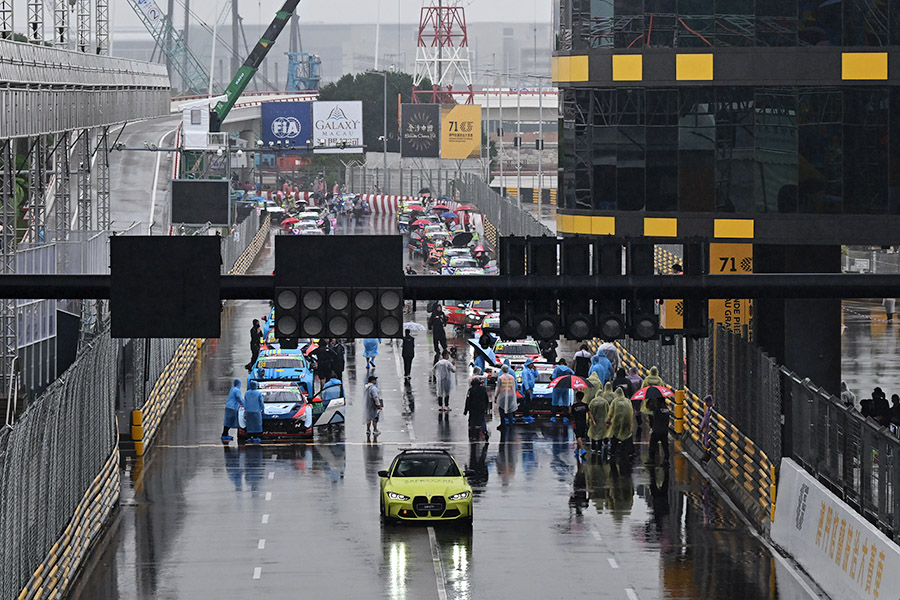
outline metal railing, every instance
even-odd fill
[[[887,427],[882,427],[872,419],[866,419],[854,408],[844,406],[839,399],[805,379],[801,379],[795,374],[783,369],[786,405],[791,407],[790,414],[786,418],[792,458],[831,489],[837,495],[896,541],[900,542],[900,457],[900,439]]]

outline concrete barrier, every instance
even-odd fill
[[[843,600],[874,600],[887,597],[896,597],[900,584],[900,548],[885,535],[830,491],[791,459],[783,458],[781,464],[779,486],[779,497],[771,530],[771,540],[793,557],[830,597]]]

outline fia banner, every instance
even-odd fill
[[[280,142],[282,147],[291,147],[305,152],[308,144],[312,144],[313,137],[312,118],[312,102],[263,102],[261,108],[262,132],[262,141],[267,146],[271,143],[276,143]]]
[[[441,110],[441,143],[440,154],[442,159],[465,159],[481,157],[481,107],[477,105],[442,105]]]
[[[440,105],[434,104],[403,104],[401,111],[401,156],[407,158],[438,158],[440,154]]]
[[[314,145],[316,153],[363,153],[363,110],[361,101],[319,101],[314,103],[313,108]]]

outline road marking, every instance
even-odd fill
[[[439,600],[447,600],[447,596],[444,569],[440,557],[439,550],[434,528],[428,526],[428,531],[436,580]]]
[[[148,235],[154,223],[154,215],[156,204],[158,181],[159,183],[159,171],[163,152],[157,152],[151,197],[151,204],[148,225]],[[157,147],[162,147],[164,139],[169,135],[177,132],[177,128],[163,134],[160,138]]]
[[[265,539],[260,539],[258,543],[258,549],[262,550],[265,549],[266,541]]]
[[[275,475],[275,473],[273,472],[269,472],[268,477],[268,479],[273,480]]]
[[[271,501],[272,497],[272,492],[267,492],[265,496],[265,501]]]
[[[269,514],[264,514],[262,517],[262,524],[267,524],[269,521]]]
[[[617,562],[614,558],[611,557],[607,559],[609,564],[611,568],[616,569],[620,568]]]
[[[255,567],[254,569],[253,576],[253,580],[257,580],[261,578],[261,567]]]
[[[277,460],[277,454],[273,454],[271,458],[273,459],[271,460]]]
[[[413,425],[412,421],[409,419],[407,419],[407,428],[410,440],[411,441],[416,441],[416,436]]]
[[[592,530],[592,534],[597,541],[602,541],[602,537],[600,533],[598,531],[594,530]]]
[[[629,600],[639,600],[638,596],[633,588],[626,588],[625,590],[627,597],[628,595]]]

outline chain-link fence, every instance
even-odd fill
[[[86,345],[70,368],[24,411],[18,420],[0,430],[0,548],[4,549],[0,569],[0,598],[55,597],[64,590],[118,498],[118,458],[116,413],[150,406],[153,423],[158,424],[165,406],[164,396],[174,396],[184,372],[189,369],[198,350],[194,340],[164,339],[112,340],[108,327]],[[242,273],[268,237],[269,219],[252,215],[237,228],[238,235],[223,239],[223,261],[229,270]]]
[[[0,598],[16,598],[31,576],[36,565],[40,564],[72,517],[75,510],[116,447],[116,431],[114,405],[116,390],[116,367],[119,351],[117,345],[112,343],[107,334],[97,338],[65,373],[50,386],[40,399],[29,406],[14,426],[3,429],[0,435],[0,544],[4,552],[0,564]]]
[[[445,168],[437,165],[425,167],[416,165],[404,168],[389,167],[386,172],[383,168],[363,165],[348,165],[345,169],[345,182],[349,191],[353,193],[380,193],[392,195],[404,195],[417,196],[421,190],[428,188],[435,197],[447,196],[453,198],[455,190],[454,185],[459,178],[471,175],[481,176],[483,169],[478,165],[466,166],[460,169],[455,167]]]
[[[786,405],[791,407],[785,423],[790,435],[790,454],[797,462],[826,485],[839,497],[888,534],[896,541],[900,541],[900,440],[892,428],[882,427],[872,419],[866,419],[853,408],[844,406],[839,399],[785,369],[783,373]]]
[[[496,229],[500,236],[556,236],[553,232],[539,221],[531,212],[521,209],[515,202],[502,197],[493,190],[476,175],[472,174],[465,176],[457,185],[460,191],[460,197],[461,201],[475,205],[484,216]]]

